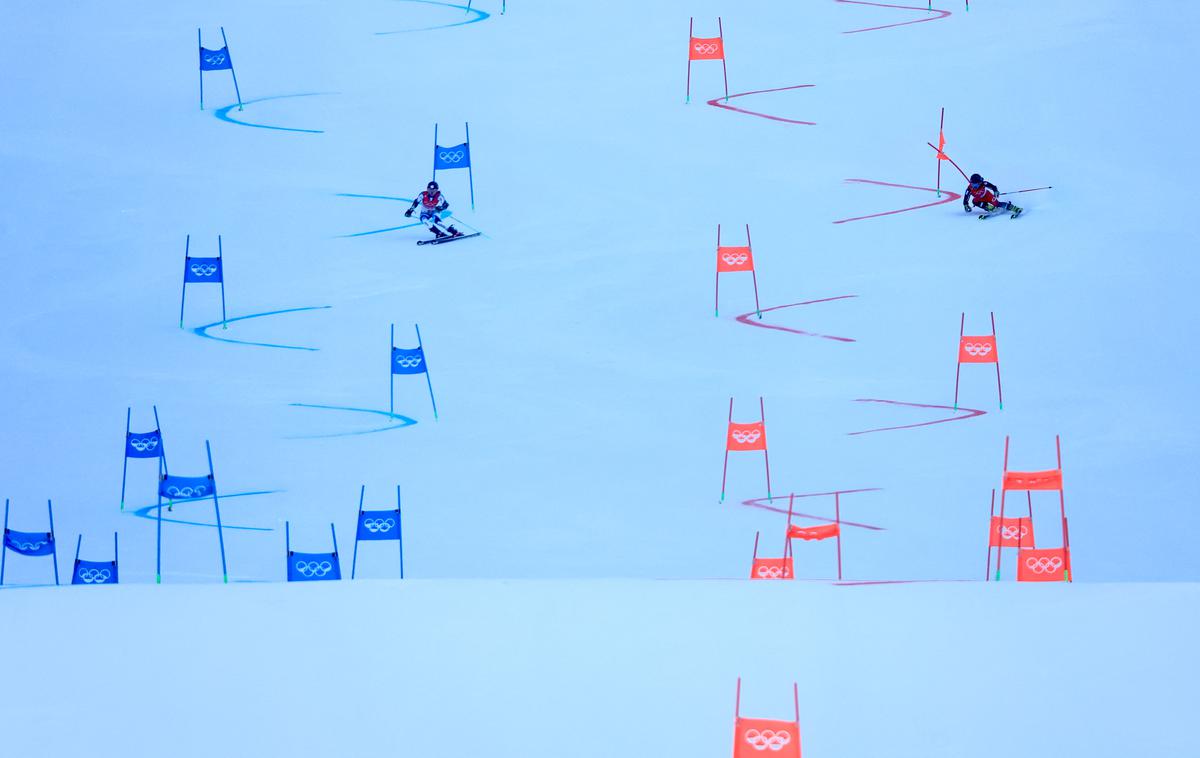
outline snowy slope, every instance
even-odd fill
[[[742,677],[742,715],[785,720],[792,717],[792,682],[798,685],[802,743],[805,756],[1032,756],[1195,755],[1197,742],[1190,720],[1197,657],[1193,637],[1196,584],[1088,584],[1041,586],[963,584],[843,587],[803,583],[596,581],[411,581],[303,585],[67,588],[53,607],[33,591],[6,592],[6,609],[28,621],[6,636],[23,653],[7,663],[3,700],[7,755],[419,755],[440,758],[483,754],[497,756],[730,756],[736,679]],[[110,618],[81,644],[79,618]]]
[[[50,669],[40,697],[7,687],[0,711],[52,729],[48,755],[122,744],[153,708],[181,704],[150,733],[166,740],[213,717],[228,725],[187,746],[196,752],[304,751],[464,753],[436,736],[485,710],[491,755],[551,755],[567,732],[531,748],[515,690],[592,736],[571,755],[727,753],[729,689],[739,673],[766,709],[797,678],[814,755],[1000,755],[994,717],[1020,718],[1026,755],[1127,754],[1148,733],[1162,755],[1196,752],[1179,719],[1181,683],[1197,673],[1185,632],[1196,623],[1193,585],[1085,583],[1200,581],[1190,469],[1198,446],[1191,333],[1196,235],[1175,195],[1197,166],[1185,79],[1198,9],[1174,3],[949,3],[944,14],[849,1],[565,4],[538,0],[461,5],[415,0],[81,3],[12,5],[0,57],[0,164],[7,188],[0,209],[0,446],[0,496],[13,499],[10,527],[41,530],[52,497],[64,578],[79,534],[85,558],[104,559],[118,530],[123,588],[95,593],[47,588],[0,592],[0,644],[19,653],[20,682]],[[753,421],[764,397],[774,495],[840,492],[846,579],[980,580],[988,509],[1011,434],[1011,469],[1051,469],[1061,434],[1075,584],[1065,587],[959,585],[759,588],[739,583],[645,582],[746,577],[756,531],[768,556],[779,553],[787,500],[768,501],[760,456],[731,455],[725,501],[718,502],[728,398],[738,421]],[[383,582],[302,589],[272,584],[284,580],[284,521],[298,550],[327,550],[331,521],[348,555],[360,485],[368,507],[388,508],[403,491],[407,585]],[[130,460],[127,505],[119,508],[125,408],[136,432],[152,428],[157,404],[172,474],[205,473],[205,440],[212,442],[232,585],[180,587],[221,579],[210,502],[178,504],[163,527],[163,587],[145,587],[155,576],[154,463]],[[428,178],[434,123],[444,145],[460,142],[470,121],[476,209],[460,171],[438,175],[456,218],[483,237],[424,248],[402,211]],[[1055,186],[1017,197],[1025,216],[976,222],[934,187],[938,112],[945,107],[948,154],[1008,189]],[[271,679],[337,693],[337,706],[400,722],[403,741],[345,736],[353,711],[289,713]],[[419,322],[439,406],[435,421],[422,377],[395,377],[397,420],[388,420],[384,346],[392,322],[404,347]],[[965,310],[968,332],[985,333],[995,311],[1006,401],[1000,411],[991,366],[964,366],[959,413],[952,406],[958,321]],[[328,625],[321,656],[364,638],[402,656],[386,671],[352,658],[307,660],[301,643],[275,644],[296,617]],[[44,709],[76,677],[88,691],[113,681],[123,713],[95,732],[54,729],[89,712]],[[746,275],[722,276],[720,318],[712,316],[715,226],[732,245],[751,227],[763,321]],[[988,656],[1007,650],[1047,677],[1063,673],[1068,702],[1022,710],[1023,681],[1002,677]],[[705,104],[724,93],[719,63],[694,63],[691,103],[684,103],[686,23],[711,36],[723,20],[732,108]],[[189,233],[193,256],[225,251],[228,329],[214,288],[192,287],[178,328],[183,243]],[[198,109],[195,30],[216,48],[224,25],[245,108],[224,72],[205,74],[205,110]],[[585,651],[601,682],[575,699],[558,697],[559,665]],[[798,575],[816,580],[835,575],[834,545],[796,543]],[[49,562],[8,555],[4,585],[48,583]],[[104,661],[67,651],[84,620],[107,634]],[[1057,546],[1057,497],[1034,493],[1039,540]],[[360,577],[394,577],[395,553],[380,547],[359,555]],[[831,496],[797,499],[806,524],[834,516]],[[783,618],[762,647],[756,608],[764,597]],[[943,164],[943,188],[963,192],[957,171]],[[693,741],[670,743],[661,715]],[[550,679],[514,677],[521,660]],[[161,683],[166,662],[194,667]],[[549,606],[564,626],[538,624]],[[395,701],[394,680],[416,674]]]

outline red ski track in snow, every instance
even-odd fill
[[[740,323],[760,328],[782,331],[804,336],[810,336],[843,342],[856,342],[851,338],[821,334],[773,324],[763,323],[757,319],[758,311],[751,312],[737,316],[736,320]],[[776,310],[813,304],[822,303],[857,297],[857,295],[845,295],[771,307],[762,309],[761,314]]]
[[[763,497],[743,501],[742,506],[753,507],[787,515],[788,510],[770,503],[771,498]],[[881,491],[881,488],[864,488],[815,493],[794,494],[795,498],[819,497],[867,492]],[[840,524],[876,531],[886,531],[883,527],[850,521],[842,520]],[[793,511],[793,516],[831,523],[835,523],[836,519]],[[772,498],[776,502],[787,499],[789,495],[782,495]]]
[[[851,34],[885,29],[943,19],[952,15],[950,11],[935,9],[870,2],[862,0],[835,0],[840,3],[865,5],[870,6],[918,11],[925,13],[932,12],[941,14],[935,17],[929,17],[916,20],[842,32],[844,34]]]
[[[961,198],[960,194],[944,189],[942,193],[948,197],[934,202],[896,210],[833,221],[834,225],[860,220],[885,216],[934,206],[954,201]],[[936,188],[929,188],[870,180],[862,179],[846,179],[845,181],[871,184],[889,187],[894,187],[932,192],[937,192]]]
[[[811,84],[797,85],[753,91],[729,95],[728,98],[718,97],[707,101],[708,105],[744,114],[792,124],[807,125],[815,125],[815,122],[790,119],[778,116],[738,108],[718,101],[758,94],[791,90],[795,89],[815,87]]]
[[[966,419],[984,415],[986,411],[966,408],[960,406],[957,410],[967,414],[961,415],[919,423],[898,426],[879,428],[847,433],[847,435],[852,436],[870,433],[915,428]],[[855,402],[869,402],[920,408],[954,410],[953,406],[915,403],[880,399],[856,399]]]

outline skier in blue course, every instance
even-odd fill
[[[979,218],[986,218],[995,213],[1003,211],[1011,211],[1011,218],[1016,218],[1024,210],[1009,201],[1001,201],[997,198],[999,194],[997,186],[987,181],[979,173],[973,173],[969,180],[969,185],[963,193],[963,201],[964,211],[970,213],[974,207],[982,208],[985,212]]]
[[[433,233],[436,239],[460,237],[464,234],[456,229],[452,224],[443,229],[441,227],[442,220],[438,214],[445,212],[448,208],[448,202],[440,192],[439,187],[436,181],[429,181],[426,190],[422,191],[405,213],[405,217],[412,217],[414,211],[420,204],[421,208],[419,220],[427,226]]]

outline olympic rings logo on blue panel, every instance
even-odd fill
[[[189,267],[190,271],[197,277],[211,277],[218,271],[219,267],[217,264],[205,263],[192,263]]]
[[[460,163],[465,157],[465,150],[455,150],[453,151],[443,151],[438,154],[440,160],[445,163]]]
[[[204,56],[204,60],[207,65],[215,67],[215,66],[219,66],[225,63],[227,58],[225,53],[211,53]]]
[[[397,355],[396,360],[397,365],[403,368],[414,368],[421,365],[423,359],[420,355],[411,356]]]
[[[331,562],[327,560],[321,561],[307,561],[299,560],[294,563],[294,567],[297,572],[303,576],[308,577],[321,577],[326,576],[332,570],[333,566]]]
[[[201,497],[211,493],[208,485],[181,486],[172,485],[165,488],[165,493],[172,498],[186,498]]]
[[[20,541],[15,538],[8,537],[9,543],[16,549],[21,552],[30,552],[39,551],[51,542],[48,540],[29,542]]]
[[[144,437],[130,437],[129,442],[130,446],[135,450],[139,452],[151,451],[157,448],[160,442],[160,438],[156,435]]]
[[[84,583],[94,584],[107,583],[112,575],[110,571],[106,569],[85,568],[78,570],[78,577]]]
[[[392,531],[396,524],[395,520],[391,518],[365,518],[362,523],[363,527],[372,533],[384,533]]]

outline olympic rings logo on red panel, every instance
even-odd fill
[[[1036,557],[1030,556],[1025,559],[1025,565],[1028,570],[1035,574],[1048,574],[1057,572],[1063,568],[1063,562],[1062,558],[1058,556],[1046,557]]]
[[[768,729],[751,729],[746,730],[743,736],[744,741],[757,751],[779,751],[791,742],[791,735],[787,730],[781,729],[774,730]]]
[[[753,430],[733,430],[730,436],[739,444],[753,444],[759,440],[761,436],[761,432],[757,429]]]

